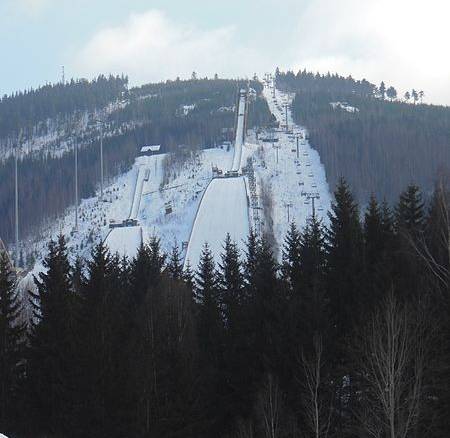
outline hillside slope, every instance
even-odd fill
[[[335,75],[316,75],[303,71],[295,75],[291,72],[281,73],[277,76],[277,87],[296,93],[292,106],[295,120],[308,128],[310,142],[317,148],[325,165],[330,184],[333,188],[341,176],[345,177],[353,188],[359,200],[364,204],[373,192],[380,199],[386,199],[390,202],[396,201],[401,191],[409,184],[414,183],[422,187],[426,194],[430,193],[439,174],[449,171],[450,155],[450,108],[417,103],[412,104],[394,97],[388,98],[386,93],[367,81],[356,81],[350,77],[346,78]]]

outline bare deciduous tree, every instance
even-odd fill
[[[411,245],[417,254],[425,263],[432,275],[448,290],[450,283],[450,196],[450,192],[441,178],[435,190],[436,202],[437,209],[436,213],[439,226],[437,230],[438,234],[437,239],[439,245],[442,252],[446,253],[445,261],[437,259],[423,235],[417,241],[411,238],[408,239]]]
[[[309,355],[302,351],[300,360],[304,373],[300,382],[302,389],[302,396],[304,411],[305,423],[308,429],[307,435],[316,438],[325,438],[329,435],[332,409],[332,394],[328,394],[324,387],[323,369],[325,364],[323,354],[323,345],[322,336],[317,332],[313,338],[313,346],[312,353]]]
[[[407,305],[400,303],[391,292],[379,309],[375,312],[358,340],[357,356],[364,386],[361,395],[361,409],[359,416],[363,428],[369,436],[376,438],[386,437],[393,438],[408,438],[416,426],[420,414],[424,388],[423,380],[426,361],[427,331],[423,319],[418,312]]]
[[[282,396],[280,388],[276,378],[272,374],[268,373],[264,378],[260,392],[258,396],[257,407],[257,411],[261,420],[262,431],[265,438],[275,438],[279,437],[282,412]]]

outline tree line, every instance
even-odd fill
[[[439,438],[448,436],[450,399],[449,383],[450,237],[449,233],[450,191],[444,184],[437,185],[430,203],[425,206],[418,186],[409,186],[401,195],[394,210],[372,198],[362,215],[347,183],[342,179],[336,190],[327,227],[314,216],[301,231],[292,223],[285,239],[282,262],[277,263],[266,238],[250,233],[244,254],[227,235],[218,264],[206,243],[195,273],[188,262],[185,270],[176,244],[170,254],[163,254],[156,236],[140,248],[133,261],[109,253],[101,243],[93,250],[90,260],[69,260],[63,235],[49,243],[44,272],[35,279],[36,291],[29,294],[35,317],[25,326],[13,276],[4,257],[0,264],[0,429],[13,437],[212,437],[413,437],[426,436]]]
[[[334,187],[342,174],[355,189],[355,194],[360,201],[366,200],[373,191],[379,198],[393,203],[406,185],[413,183],[420,185],[427,197],[432,193],[435,174],[447,172],[450,161],[450,107],[416,104],[424,95],[414,90],[406,95],[405,100],[413,99],[414,106],[396,99],[397,91],[392,87],[388,87],[382,82],[378,88],[364,80],[360,81],[335,75],[316,75],[303,71],[296,75],[291,72],[281,73],[277,76],[277,87],[297,93],[291,105],[295,122],[308,128],[310,142],[319,152],[325,167],[329,183]],[[355,112],[348,112],[344,109],[331,107],[331,102],[343,102],[359,110]]]

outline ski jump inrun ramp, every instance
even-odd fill
[[[249,222],[247,196],[244,178],[240,176],[227,178],[216,178],[211,181],[204,193],[195,218],[189,241],[185,259],[185,266],[189,262],[193,269],[197,268],[204,245],[207,241],[216,262],[220,262],[220,255],[223,251],[223,245],[227,232],[242,250],[250,229]],[[239,172],[241,167],[242,148],[244,141],[245,113],[247,93],[241,89],[239,100],[234,153],[232,165],[230,171]]]
[[[106,243],[111,253],[115,254],[117,252],[122,256],[126,256],[130,258],[134,257],[143,240],[143,228],[139,225],[131,226],[119,228],[115,228],[111,230],[106,239]],[[136,221],[139,211],[144,183],[150,176],[150,169],[147,157],[140,157],[135,164],[138,169],[134,191],[133,200],[128,218]]]

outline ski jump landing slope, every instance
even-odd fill
[[[137,253],[137,251],[143,240],[143,230],[141,226],[136,226],[117,228],[112,229],[108,235],[105,242],[112,254],[118,253],[122,256],[126,256],[132,259]],[[132,203],[128,219],[132,219],[136,220],[138,215],[139,211],[144,183],[147,175],[150,175],[150,162],[153,157],[139,157],[136,161],[135,165],[138,169]]]
[[[185,259],[185,265],[189,262],[193,269],[197,269],[204,243],[208,243],[216,263],[220,262],[220,255],[223,251],[223,245],[227,233],[231,235],[232,240],[236,242],[239,248],[243,249],[249,233],[249,221],[247,196],[244,178],[242,177],[216,178],[211,181],[203,195],[194,223],[189,241]],[[239,103],[234,155],[231,171],[239,171],[241,166],[242,147],[244,140],[244,123],[246,100],[246,94],[241,92]]]

